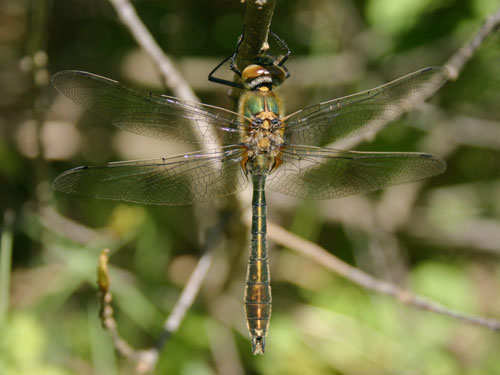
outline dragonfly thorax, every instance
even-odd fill
[[[264,111],[254,116],[254,117],[250,127],[246,141],[247,147],[255,151],[267,153],[277,150],[284,142],[281,131],[281,121],[278,115],[274,113],[266,111]]]
[[[260,89],[243,95],[240,100],[240,113],[244,114],[250,121],[246,127],[246,135],[243,141],[249,150],[250,154],[259,152],[262,153],[273,153],[279,150],[280,146],[284,143],[283,137],[283,128],[281,118],[282,106],[277,96],[271,91],[265,90],[262,86]]]
[[[239,112],[246,117],[249,121],[245,127],[246,130],[243,142],[247,148],[247,152],[248,160],[245,167],[246,170],[257,174],[267,174],[279,164],[275,161],[280,160],[281,147],[284,143],[283,134],[284,128],[281,120],[283,113],[283,106],[279,97],[265,85],[261,85],[258,89],[244,93],[240,99],[240,103]]]

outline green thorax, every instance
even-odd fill
[[[257,90],[244,93],[240,100],[240,113],[249,118],[252,118],[256,115],[263,112],[269,112],[273,113],[278,116],[281,117],[283,113],[282,103],[280,99],[273,91],[268,91]]]

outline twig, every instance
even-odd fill
[[[171,90],[176,97],[195,102],[200,102],[199,98],[195,95],[191,88],[176,69],[171,60],[161,49],[140,19],[129,0],[109,0],[114,7],[120,19],[129,30],[137,42],[151,58],[155,64],[163,79],[165,86]],[[193,127],[193,131],[198,135],[198,144],[205,149],[212,149],[219,145],[215,142],[210,142],[209,139],[217,139],[211,127],[207,126],[203,132],[205,137],[197,127]]]
[[[244,38],[240,46],[236,61],[237,66],[244,67],[253,63],[255,58],[263,48],[267,42],[268,34],[275,6],[276,0],[247,0],[246,5]]]
[[[114,346],[119,353],[130,361],[136,363],[137,374],[147,374],[151,373],[157,361],[158,353],[155,349],[143,350],[136,350],[124,339],[120,335],[117,328],[117,323],[114,317],[114,311],[112,305],[112,294],[110,290],[111,281],[108,268],[109,253],[109,249],[104,249],[101,253],[99,258],[97,270],[97,283],[99,290],[99,296],[100,306],[99,315],[103,328],[108,331],[112,339]]]
[[[490,35],[500,26],[500,8],[494,13],[487,17],[483,25],[472,39],[464,45],[449,59],[445,66],[447,67],[450,73],[450,79],[455,80],[457,79],[463,67],[471,58],[480,46],[486,39]]]
[[[471,58],[484,41],[500,26],[500,8],[494,13],[487,17],[483,25],[473,38],[462,46],[448,61],[444,66],[448,69],[448,80],[456,80],[458,77],[463,67]],[[349,148],[354,147],[365,140],[370,138],[371,134],[369,132],[368,134],[345,140],[341,143],[335,143],[336,147],[345,148],[344,145],[348,144]],[[441,88],[441,86],[437,86],[433,92],[429,91],[427,97],[431,97],[435,92]],[[420,107],[424,106],[426,103],[422,103]]]
[[[165,86],[172,90],[175,96],[187,100],[199,102],[199,100],[189,86],[177,71],[169,57],[165,55],[148,30],[139,18],[134,8],[128,0],[109,0],[117,12],[120,19],[123,23],[128,28],[138,44],[141,46],[152,59],[160,73],[163,79]]]
[[[241,70],[254,62],[256,57],[267,46],[268,35],[272,17],[273,16],[276,0],[247,0],[246,7],[244,29],[244,37],[239,47],[235,62],[237,67]],[[238,100],[240,96],[240,90],[231,88],[229,95],[232,101],[232,108],[236,111],[238,104]],[[235,74],[234,81],[239,81],[240,77]]]
[[[296,251],[314,260],[332,271],[356,284],[366,289],[391,296],[403,303],[421,309],[444,315],[464,322],[470,324],[483,326],[495,331],[500,331],[500,321],[494,319],[457,312],[447,308],[440,304],[418,295],[414,294],[391,283],[377,279],[366,273],[344,262],[336,257],[320,246],[313,243],[291,233],[274,223],[268,222],[268,234],[270,239],[280,244]]]
[[[230,217],[230,212],[224,212],[217,223],[211,230],[206,240],[205,245],[202,250],[204,253],[192,273],[170,315],[165,322],[164,326],[164,330],[156,346],[158,352],[162,349],[170,337],[172,333],[176,331],[180,325],[188,309],[192,304],[199,291],[201,284],[205,277],[213,259],[213,250],[222,233]]]
[[[110,333],[115,347],[122,355],[132,361],[137,363],[137,374],[148,374],[152,372],[157,363],[159,354],[170,337],[179,327],[197,295],[212,263],[215,246],[221,235],[223,230],[229,219],[230,213],[223,213],[219,221],[212,229],[208,235],[203,250],[204,254],[199,260],[197,265],[193,271],[171,313],[165,322],[163,331],[156,345],[152,348],[144,350],[136,350],[125,341],[119,334],[111,305],[112,299],[112,295],[110,289],[110,278],[108,268],[109,249],[105,249],[101,252],[97,269],[97,282],[99,289],[99,298],[101,306],[99,314],[103,327]]]
[[[384,199],[380,200],[377,205],[373,208],[377,216],[377,220],[373,223],[375,227],[369,232],[374,233],[383,230],[389,238],[392,238],[393,242],[397,244],[393,232],[406,224],[413,210],[411,208],[415,202],[415,198],[423,185],[422,183],[416,183],[404,188],[404,194],[400,194],[401,189],[393,189],[384,193]],[[488,18],[483,26],[472,40],[468,42],[450,59],[446,65],[449,71],[448,79],[456,79],[465,63],[467,63],[480,46],[485,40],[498,26],[500,22],[500,8],[497,12]],[[459,129],[454,129],[451,136],[446,133],[447,142],[447,147],[440,146],[436,147],[438,139],[443,139],[443,132],[441,128],[435,128],[426,138],[433,140],[428,142],[428,147],[430,152],[437,152],[443,157],[450,154],[457,146],[457,142],[449,142],[449,138],[453,139],[458,138]],[[365,137],[360,137],[351,141],[351,147],[362,141]],[[477,134],[483,134],[475,129],[474,136],[470,139],[485,139]],[[397,202],[397,210],[391,209],[395,202]],[[430,107],[422,102],[421,109]],[[494,137],[489,140],[490,144],[495,144]],[[386,215],[387,212],[391,212],[391,215]],[[433,94],[429,92],[429,97]],[[455,120],[454,125],[457,125]]]
[[[110,291],[110,284],[111,282],[108,269],[109,249],[104,249],[101,253],[99,259],[97,271],[97,282],[99,289],[100,310],[99,315],[103,327],[110,333],[115,347],[122,355],[130,360],[137,361],[140,357],[140,353],[132,348],[120,335],[118,332],[116,322],[114,318],[113,309],[111,304],[112,300],[112,295]]]

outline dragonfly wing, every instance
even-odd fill
[[[268,177],[266,186],[273,191],[297,197],[308,199],[332,199],[362,193],[370,192],[390,186],[416,181],[442,173],[447,168],[443,160],[433,155],[422,153],[370,152],[345,151],[304,146],[290,146],[282,151],[282,164]]]
[[[244,189],[247,184],[247,178],[241,167],[240,163],[246,151],[243,147],[229,146],[217,149],[209,150],[203,153],[197,152],[160,159],[118,162],[108,164],[104,166],[74,168],[61,174],[55,179],[53,186],[55,190],[71,194],[104,199],[118,200],[138,203],[162,205],[179,205],[201,203],[235,193]]]
[[[223,137],[226,143],[236,143],[240,141],[240,127],[245,118],[236,113],[220,108],[179,99],[163,95],[156,95],[146,91],[134,90],[125,87],[113,80],[86,72],[76,71],[64,71],[56,74],[52,77],[52,82],[56,89],[74,102],[118,127],[134,133],[155,138],[199,143],[201,137],[210,142],[216,142],[218,137]]]
[[[431,95],[448,80],[448,70],[443,67],[428,67],[373,89],[338,99],[327,101],[292,114],[285,122],[284,138],[288,144],[302,144],[316,146],[323,146],[338,140],[358,135],[381,128],[387,123],[413,108]]]

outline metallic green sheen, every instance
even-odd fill
[[[269,111],[279,115],[279,103],[274,95],[253,95],[246,97],[243,107],[245,116],[250,117],[254,116],[261,112],[266,108],[266,104]]]

